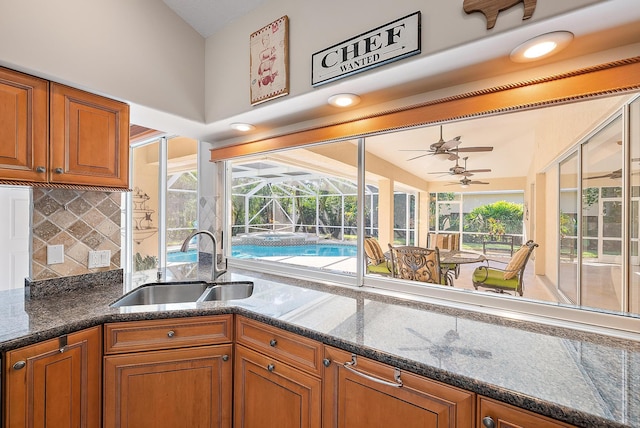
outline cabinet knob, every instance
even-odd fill
[[[270,363],[267,367],[267,369],[269,372],[273,372],[275,369],[275,365],[271,364]]]
[[[13,369],[18,370],[19,370],[25,367],[26,366],[26,362],[22,360],[17,362],[13,365]]]
[[[227,361],[229,360],[229,355],[226,355],[226,354],[222,356],[222,360],[226,362]]]
[[[169,330],[171,331],[168,331],[167,335],[170,339],[171,338],[175,336],[175,332],[173,330]]]
[[[275,347],[277,344],[277,340],[275,339],[271,339],[269,343],[271,347]]]
[[[327,358],[323,359],[323,364],[325,367],[329,367],[331,363],[331,360]]]
[[[489,416],[485,416],[482,420],[482,425],[486,428],[495,428],[496,426],[496,424],[494,420]]]
[[[36,172],[39,173],[44,173],[46,172],[46,168],[43,166],[40,166],[36,167]]]
[[[55,168],[54,171],[56,174],[62,174],[64,171],[64,169],[60,167],[57,168]]]

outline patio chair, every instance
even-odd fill
[[[367,262],[366,273],[375,273],[383,275],[391,275],[391,266],[389,260],[387,260],[377,239],[373,237],[366,237],[364,241],[364,250],[367,257]]]
[[[444,285],[450,285],[449,277],[443,274],[439,263],[439,248],[431,249],[413,246],[393,246],[389,244],[391,256],[392,272],[393,277],[398,278]]]
[[[528,261],[533,251],[539,245],[529,240],[518,250],[508,262],[487,259],[487,266],[481,266],[475,269],[472,275],[472,279],[473,285],[476,290],[480,287],[487,288],[499,293],[505,293],[510,291],[522,296],[524,286],[523,282],[524,272]],[[490,265],[491,262],[506,263],[506,268],[501,268],[495,267]]]
[[[453,233],[429,232],[427,235],[427,247],[432,249],[436,247],[442,250],[447,250],[451,251],[460,249],[460,233]],[[456,279],[458,278],[460,271],[460,265],[456,264],[442,264],[441,267],[447,269],[447,271],[453,272]]]

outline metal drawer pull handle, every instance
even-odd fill
[[[66,351],[68,343],[68,339],[67,335],[63,335],[58,338],[59,342],[59,351],[60,353],[64,353]]]
[[[275,370],[275,366],[273,364],[269,364],[267,367],[267,369],[269,372],[273,372]]]
[[[400,369],[396,368],[394,370],[394,382],[387,381],[358,371],[354,368],[357,366],[357,358],[356,354],[352,354],[352,361],[344,363],[343,367],[349,371],[355,374],[377,383],[397,388],[399,388],[403,386]]]
[[[277,340],[275,339],[271,339],[269,343],[271,347],[275,347],[277,344]]]
[[[485,428],[495,428],[496,426],[495,421],[489,416],[487,416],[482,419],[482,423]]]
[[[19,370],[25,367],[26,366],[26,362],[22,360],[17,362],[12,366],[14,370]]]
[[[169,330],[171,331],[168,331],[167,335],[170,339],[171,338],[175,336],[175,332],[173,330]]]

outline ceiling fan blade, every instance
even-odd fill
[[[482,185],[491,184],[488,182],[476,181],[474,180],[469,183],[470,184],[484,184]]]
[[[493,147],[463,147],[455,149],[460,152],[484,152],[493,151]]]
[[[420,155],[407,159],[407,161],[409,161],[417,159],[422,157],[430,155],[428,154],[430,153],[427,153]]]
[[[476,169],[472,170],[466,170],[466,172],[475,173],[487,172],[491,172],[493,170],[489,169]]]
[[[448,175],[452,173],[449,171],[445,171],[441,172],[430,172],[427,174],[439,174]]]
[[[412,152],[431,152],[431,150],[429,149],[399,149],[399,151]]]
[[[459,159],[459,156],[454,152],[448,152],[448,158],[446,159],[451,160],[455,160]]]
[[[462,137],[458,136],[453,139],[446,142],[439,147],[443,150],[448,150],[452,149],[456,147],[461,143],[460,138]]]
[[[622,169],[619,169],[603,175],[597,176],[587,177],[584,179],[588,179],[605,178],[618,179],[622,177]]]

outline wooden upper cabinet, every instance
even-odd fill
[[[49,181],[53,183],[86,185],[124,188],[128,187],[129,121],[129,106],[124,103],[55,83],[51,83],[50,97],[51,111],[50,132],[51,136],[49,172]]]
[[[46,173],[48,150],[48,116],[49,82],[45,80],[0,67],[0,179],[27,181],[46,181],[47,177]]]

